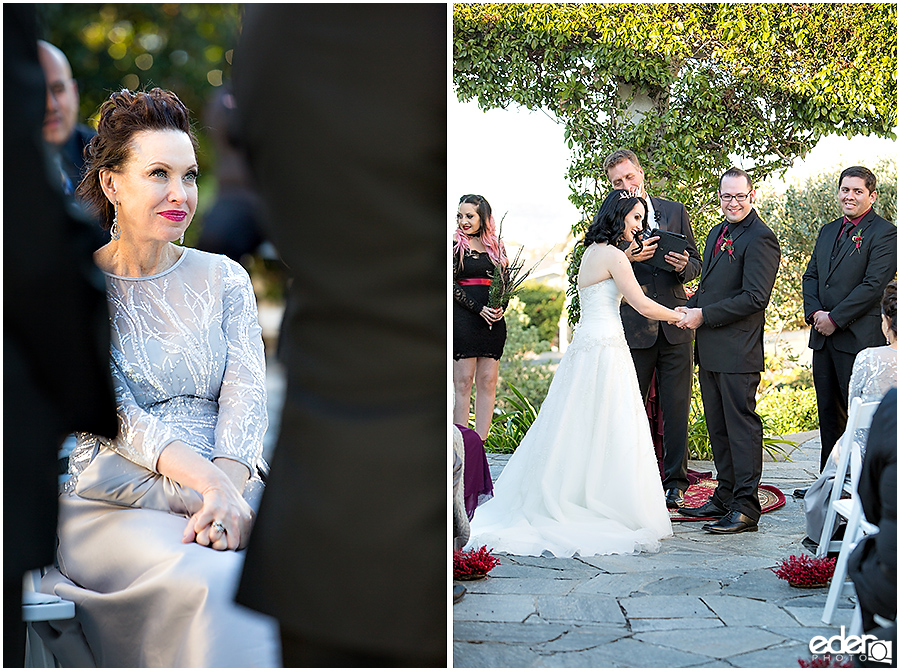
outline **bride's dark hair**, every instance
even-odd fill
[[[611,245],[616,246],[622,241],[625,229],[625,216],[639,203],[643,206],[645,223],[647,214],[647,205],[644,199],[622,189],[616,189],[611,192],[603,202],[586,233],[583,242],[585,246],[598,242],[604,242]],[[635,235],[635,240],[638,246],[637,252],[641,251],[643,246],[640,236]]]

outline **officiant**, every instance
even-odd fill
[[[688,459],[687,434],[693,367],[692,347],[694,331],[680,329],[673,325],[644,317],[623,300],[621,315],[627,341],[636,370],[642,399],[646,406],[654,373],[663,421],[663,482],[667,508],[678,508],[684,505],[684,494],[688,487],[687,472]],[[635,153],[626,149],[619,149],[608,156],[604,162],[604,169],[612,187],[635,191],[646,200],[648,209],[643,236],[643,250],[638,252],[635,241],[624,251],[632,262],[635,275],[645,294],[661,304],[671,308],[685,305],[687,299],[684,285],[700,275],[701,259],[696,247],[686,208],[680,203],[648,195],[645,185],[645,174]],[[672,251],[658,256],[660,237],[649,235],[655,229],[673,233],[683,238],[684,252]]]

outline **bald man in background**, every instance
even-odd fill
[[[70,64],[64,53],[55,46],[43,40],[38,40],[38,58],[46,80],[46,104],[42,130],[44,139],[50,149],[55,150],[61,172],[60,176],[66,195],[72,195],[80,180],[84,161],[83,152],[85,146],[96,133],[87,126],[78,122],[80,98],[77,84],[73,77]]]

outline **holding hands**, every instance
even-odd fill
[[[681,306],[675,308],[675,311],[682,314],[680,321],[674,322],[670,322],[682,329],[696,329],[704,323],[702,308],[688,308]]]

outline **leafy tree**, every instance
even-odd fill
[[[717,217],[717,177],[735,162],[749,171],[756,182],[791,165],[826,134],[893,136],[896,123],[896,5],[868,3],[716,3],[614,3],[528,4],[454,4],[454,82],[460,101],[476,99],[482,109],[519,105],[551,112],[565,128],[565,137],[573,153],[568,173],[572,201],[586,217],[573,225],[573,233],[580,237],[607,187],[602,165],[604,157],[619,147],[632,148],[641,158],[653,192],[687,204],[700,246]],[[578,320],[577,296],[570,285],[573,301],[570,319]],[[569,263],[577,266],[583,248],[577,245]]]

